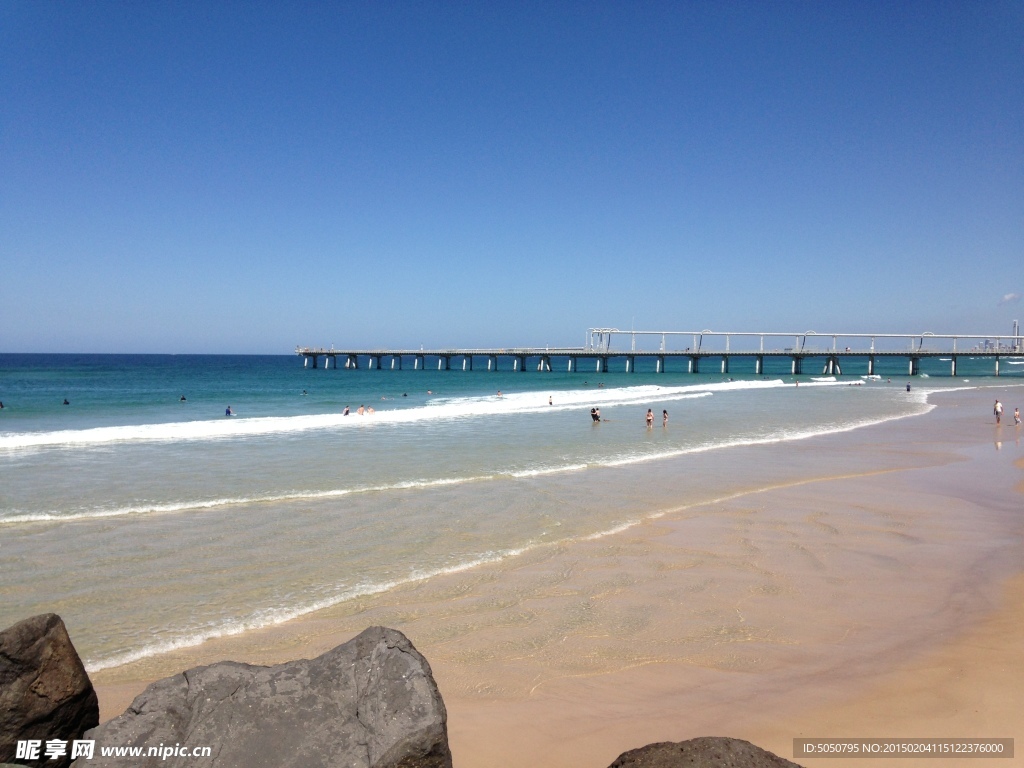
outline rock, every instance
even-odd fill
[[[151,684],[122,715],[86,735],[96,741],[94,759],[75,762],[81,768],[124,768],[125,758],[101,756],[101,747],[129,747],[178,749],[178,754],[131,761],[133,766],[195,767],[198,763],[191,750],[209,747],[211,756],[200,761],[206,768],[251,768],[258,765],[279,768],[307,768],[351,766],[361,768],[451,768],[451,756],[447,742],[446,711],[428,663],[399,631],[373,626],[350,641],[316,658],[267,667],[227,662],[196,668]]]
[[[657,743],[623,753],[608,768],[801,768],[795,764],[744,740],[721,737],[702,737],[676,743],[668,742]]]
[[[18,740],[63,740],[69,742],[81,738],[85,731],[97,725],[100,719],[96,694],[62,620],[56,614],[41,614],[18,623],[0,633],[0,763],[15,760]],[[18,761],[30,765],[43,765],[63,768],[70,764],[70,758],[48,760],[40,752],[42,759],[34,761]]]

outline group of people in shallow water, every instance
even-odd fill
[[[1001,419],[1003,411],[1003,404],[996,398],[993,409],[993,413],[995,417],[997,426],[1001,424]],[[1021,424],[1019,409],[1015,407],[1013,415],[1015,427]]]
[[[367,415],[375,413],[375,409],[371,406],[368,407],[361,404],[356,412],[359,415]],[[350,415],[350,406],[345,406],[342,413],[343,416],[347,416]]]
[[[594,407],[589,411],[593,422],[597,423],[608,420],[602,418],[600,408]],[[646,425],[648,429],[652,429],[655,417],[652,409],[648,409],[645,418]],[[669,418],[667,410],[662,410],[662,424],[663,428],[667,428]]]
[[[646,425],[648,429],[653,429],[654,415],[652,410],[648,408],[646,416]],[[667,410],[662,410],[662,423],[663,427],[667,427],[668,423],[668,415]]]

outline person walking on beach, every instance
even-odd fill
[[[667,428],[668,420],[668,415],[667,410],[663,410],[663,428]]]
[[[1001,416],[1003,411],[1003,407],[998,398],[995,402],[993,412],[996,418],[996,423],[997,425],[1001,423]]]
[[[653,419],[654,419],[652,410],[648,409],[646,416],[646,425],[649,430],[653,427]]]
[[[1014,412],[1014,422],[1015,426],[1019,426],[1021,423],[1019,408],[1015,407]],[[0,408],[2,408],[2,403],[0,403]]]

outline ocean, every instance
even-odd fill
[[[985,376],[991,361],[961,360],[959,377],[913,377],[881,370],[882,378],[801,376],[768,370],[766,376],[644,372],[632,373],[310,369],[297,356],[0,355],[0,627],[44,611],[62,615],[90,671],[270,625],[440,575],[513,559],[538,547],[605,536],[653,517],[776,479],[829,470],[811,465],[766,467],[760,477],[730,474],[729,453],[743,446],[786,442],[924,414],[929,391],[1020,381],[1019,365],[1003,380]],[[714,457],[713,470],[689,471],[688,457]],[[654,428],[644,426],[647,408],[654,412]],[[591,408],[600,408],[602,422],[592,421]],[[357,415],[360,405],[376,412]]]

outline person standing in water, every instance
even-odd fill
[[[997,425],[1001,423],[1001,416],[1003,411],[1003,407],[1000,401],[997,398],[994,405],[993,412],[995,416]]]
[[[653,419],[654,419],[652,410],[648,409],[646,416],[646,425],[649,430],[653,427]]]
[[[1015,407],[1014,412],[1014,422],[1015,426],[1019,426],[1021,423],[1019,408]],[[0,403],[0,408],[2,408],[2,403]]]
[[[663,428],[667,428],[668,420],[668,415],[667,410],[663,410]]]

